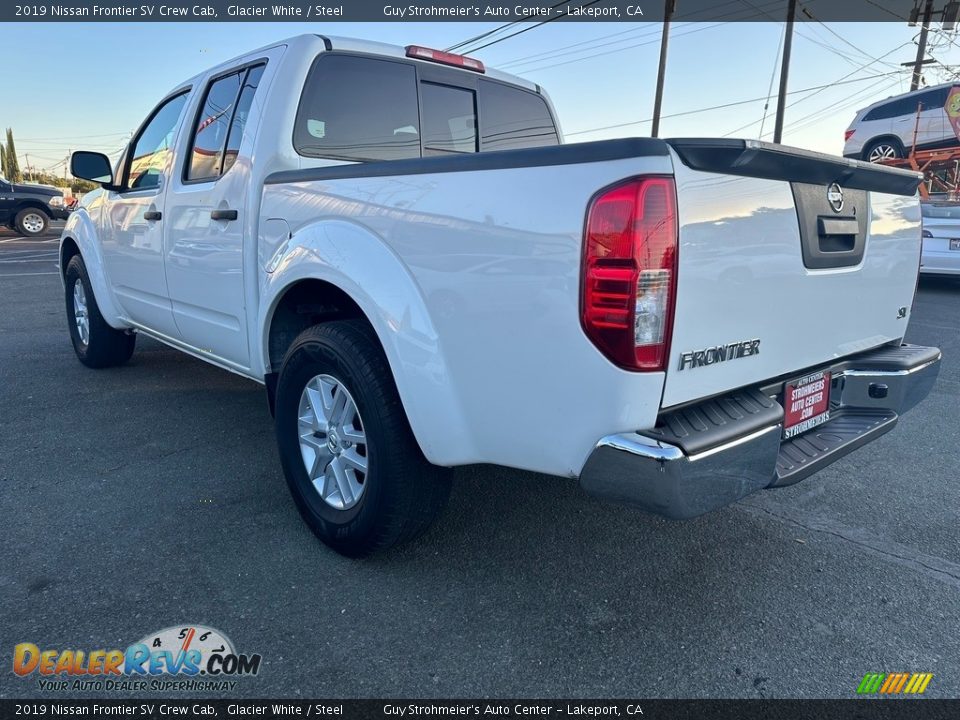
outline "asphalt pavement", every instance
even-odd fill
[[[195,622],[222,630],[241,652],[263,655],[260,674],[238,679],[234,695],[246,697],[851,697],[866,672],[931,672],[926,697],[960,697],[960,487],[960,280],[922,279],[907,340],[943,348],[943,368],[933,394],[887,435],[792,488],[760,493],[736,505],[694,520],[676,523],[586,498],[572,481],[486,466],[458,469],[448,510],[430,532],[415,543],[365,561],[348,561],[327,550],[300,521],[282,478],[262,387],[141,337],[133,360],[123,368],[93,372],[80,365],[71,350],[56,267],[56,237],[27,240],[0,233],[0,632],[0,662],[7,664],[14,644],[31,641],[44,648],[123,648],[155,630]],[[39,689],[36,679],[0,671],[0,697],[65,697]]]

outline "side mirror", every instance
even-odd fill
[[[71,155],[71,174],[75,177],[109,186],[113,186],[113,171],[108,157],[101,153],[85,151],[77,151]]]

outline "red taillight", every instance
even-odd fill
[[[593,343],[615,364],[629,370],[664,370],[667,362],[675,305],[677,265],[677,221],[674,180],[669,177],[641,177],[605,190],[594,199],[589,209],[584,241],[581,317],[584,330]]]
[[[845,142],[850,140],[850,138],[854,135],[855,131],[855,129],[847,129],[844,134]]]
[[[483,63],[479,60],[456,54],[428,48],[420,46],[411,45],[406,47],[406,53],[407,57],[415,58],[453,66],[478,72],[485,73],[485,68]]]

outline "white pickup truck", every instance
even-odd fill
[[[140,333],[266,385],[284,472],[301,515],[321,539],[341,553],[358,557],[411,538],[428,527],[449,494],[449,467],[485,462],[578,479],[585,491],[676,519],[696,516],[763,489],[791,484],[887,431],[930,390],[939,368],[940,350],[902,344],[916,286],[922,244],[916,174],[754,141],[629,139],[566,145],[541,87],[486,68],[476,60],[433,50],[306,35],[254,51],[177,85],[147,117],[114,169],[100,153],[77,152],[72,157],[73,174],[102,184],[68,220],[59,249],[70,335],[80,361],[94,368],[127,362]]]

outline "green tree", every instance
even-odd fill
[[[6,152],[8,168],[7,178],[12,182],[20,182],[22,178],[13,137],[13,133],[11,128],[7,128],[6,133]]]
[[[7,174],[6,151],[4,146],[0,143],[0,174],[6,178]]]

